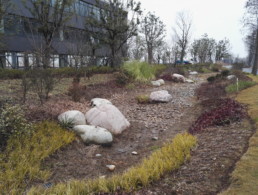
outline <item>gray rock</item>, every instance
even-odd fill
[[[111,172],[115,170],[116,166],[114,165],[106,165],[106,167],[107,167],[110,172],[111,170]]]
[[[228,80],[236,79],[236,76],[234,75],[230,75],[228,76],[227,77]]]
[[[185,77],[183,75],[177,74],[173,74],[172,77],[174,80],[174,81],[179,82],[185,82]]]
[[[79,125],[77,126],[76,126],[72,129],[78,134],[79,134],[83,141],[83,142],[87,143],[104,144],[108,144],[112,143],[113,139],[113,137],[111,133],[107,130],[103,128],[99,127],[92,126],[86,125]]]
[[[123,131],[130,126],[130,123],[128,121],[120,111],[114,105],[106,104],[100,104],[100,105],[93,108],[88,111],[85,116],[88,123],[95,126],[99,126],[104,128],[110,131],[111,133],[116,134],[121,134],[122,132]]]
[[[156,87],[157,87],[161,86],[160,82],[156,81],[151,81],[151,84]]]
[[[103,104],[108,104],[112,105],[112,104],[109,100],[101,98],[95,98],[91,100],[91,105],[92,107],[99,106]]]
[[[195,71],[193,71],[188,73],[191,75],[197,75],[199,73]]]
[[[84,114],[82,112],[75,110],[70,110],[72,111],[68,111],[63,113],[58,116],[58,118],[59,122],[63,123],[68,122],[72,122],[74,126],[79,125],[86,125],[86,120]]]
[[[156,102],[166,102],[164,103],[168,102],[172,100],[172,96],[167,92],[169,91],[163,90],[159,91],[156,91],[151,93],[150,96],[150,100]]]

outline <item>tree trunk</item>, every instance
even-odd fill
[[[252,70],[252,74],[255,75],[257,75],[258,61],[258,28],[256,31],[256,38],[255,53],[255,58]]]
[[[152,64],[153,60],[152,48],[149,47],[148,50],[148,63],[151,64]]]

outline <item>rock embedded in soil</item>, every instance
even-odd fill
[[[172,96],[167,92],[169,91],[163,90],[159,91],[156,91],[151,93],[150,96],[150,100],[154,102],[161,102],[166,103],[172,100]]]
[[[79,134],[83,141],[85,143],[90,144],[88,143],[102,144],[106,145],[107,144],[111,144],[113,141],[113,137],[111,133],[107,130],[103,128],[99,127],[92,126],[86,125],[78,125],[73,128],[73,130],[78,134]]]
[[[108,104],[112,105],[112,104],[109,100],[101,98],[95,98],[91,100],[91,105],[92,107],[99,106],[103,104]]]
[[[114,165],[106,165],[106,167],[107,167],[109,171],[113,172],[115,170],[116,166]]]
[[[134,152],[133,150],[132,155],[138,155],[138,154],[135,150]]]
[[[119,110],[118,108],[113,105],[107,104],[100,104],[100,105],[89,110],[86,114],[86,119],[88,123],[95,126],[99,126],[104,128],[111,132],[113,134],[121,134],[124,130],[130,126],[130,124],[126,118],[124,116]]]
[[[58,118],[59,122],[64,123],[73,123],[71,124],[75,126],[78,125],[86,125],[86,120],[84,114],[82,112],[75,110],[69,110],[71,111],[67,111],[59,115]]]

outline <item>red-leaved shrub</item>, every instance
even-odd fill
[[[197,120],[189,129],[189,133],[193,134],[197,133],[205,128],[212,126],[215,126],[229,124],[232,122],[239,121],[243,118],[247,116],[244,106],[232,99],[228,98],[224,99],[221,99],[220,102],[219,106],[209,111],[203,113]]]

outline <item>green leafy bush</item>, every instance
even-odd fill
[[[19,137],[24,135],[25,134],[31,134],[31,133],[33,129],[31,124],[25,119],[25,115],[23,109],[18,105],[13,105],[5,104],[2,109],[1,107],[0,114],[0,146],[4,147],[7,141],[11,136],[15,137]]]
[[[238,83],[238,90],[240,91],[247,88],[255,85],[256,83],[257,82],[249,81],[241,81],[241,79]],[[235,83],[233,84],[232,84],[226,87],[226,92],[228,93],[232,93],[237,92],[237,84]]]
[[[133,61],[131,62],[126,62],[123,66],[122,68],[136,81],[145,82],[155,78],[155,72],[154,67],[145,62]]]

